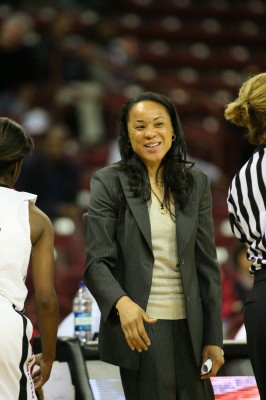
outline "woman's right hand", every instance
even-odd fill
[[[32,375],[33,380],[34,384],[34,387],[36,391],[40,390],[43,385],[47,382],[50,376],[51,371],[53,363],[54,362],[46,362],[43,360],[42,353],[38,353],[40,354],[35,355],[35,364],[41,367],[37,369]]]
[[[127,343],[131,350],[137,349],[138,352],[142,352],[143,349],[147,351],[151,343],[144,326],[144,322],[152,324],[157,322],[157,319],[153,319],[149,318],[143,309],[139,305],[134,302],[127,296],[123,296],[116,302],[116,308],[118,312],[120,319],[121,326],[125,336]]]

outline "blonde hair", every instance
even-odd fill
[[[246,127],[248,131],[248,138],[249,142],[256,145],[260,143],[260,140],[263,134],[266,133],[266,73],[260,73],[250,78],[242,84],[237,98],[225,107],[224,115],[226,120],[230,121],[236,125]]]

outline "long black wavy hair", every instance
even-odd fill
[[[119,142],[119,147],[121,158],[120,166],[126,172],[129,178],[129,184],[135,196],[142,196],[144,201],[149,201],[151,194],[151,189],[147,169],[144,163],[135,153],[130,145],[127,125],[131,108],[137,103],[144,101],[152,101],[160,104],[164,106],[170,117],[175,137],[169,150],[161,162],[159,169],[163,167],[163,180],[164,186],[166,207],[170,212],[172,217],[176,217],[171,213],[170,202],[170,192],[174,194],[175,199],[181,210],[184,210],[187,203],[189,191],[193,183],[193,178],[190,169],[194,164],[186,160],[186,147],[183,132],[178,114],[174,104],[170,99],[160,94],[152,92],[143,92],[135,98],[129,100],[123,107],[120,114],[117,125],[117,134]]]

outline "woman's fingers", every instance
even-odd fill
[[[142,320],[138,323],[130,324],[130,325],[122,327],[123,331],[124,331],[125,337],[130,348],[133,350],[138,349],[136,350],[140,352],[143,350],[147,350],[150,345],[150,341],[148,336],[144,327],[143,320]]]
[[[155,319],[150,319],[142,308],[128,297],[126,296],[121,297],[116,304],[119,315],[122,329],[125,335],[126,340],[130,348],[133,350],[137,349],[137,351],[147,350],[151,343],[147,333],[145,329],[144,322],[151,323],[155,323],[158,321]]]

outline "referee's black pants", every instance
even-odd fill
[[[265,375],[266,367],[266,269],[255,271],[254,280],[254,285],[245,303],[244,312],[244,320],[247,336],[247,343],[249,355],[256,380],[261,399],[262,400],[266,400],[266,379]]]
[[[151,342],[150,350],[141,352],[141,358],[139,370],[135,371],[123,368],[120,368],[121,378],[126,400],[214,400],[213,390],[210,379],[204,380],[200,380],[200,368],[197,367],[188,329],[187,319],[175,321],[160,320],[155,324],[150,325],[146,323],[145,327]]]

